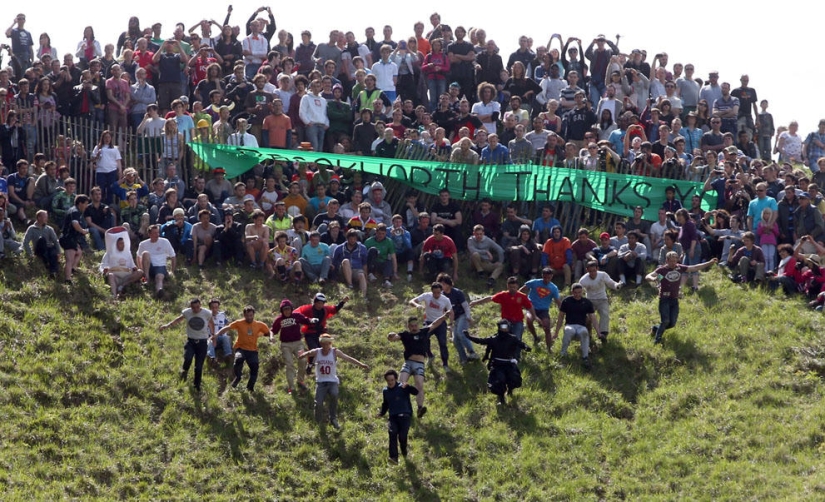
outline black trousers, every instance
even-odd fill
[[[193,360],[195,361],[195,368],[194,385],[199,390],[201,386],[202,372],[207,353],[208,343],[208,339],[196,339],[188,338],[184,348],[184,360],[182,368],[183,372],[188,372]]]
[[[406,456],[408,443],[408,434],[411,423],[411,415],[402,414],[400,415],[391,415],[388,422],[389,444],[389,454],[390,458],[398,458],[399,443],[402,455]]]

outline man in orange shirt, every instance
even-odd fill
[[[268,134],[262,134],[262,147],[267,148],[272,148],[291,149],[292,145],[292,125],[291,120],[288,115],[284,114],[284,107],[281,99],[276,98],[270,105],[271,114],[264,119],[262,126],[262,130]]]
[[[564,276],[564,286],[567,287],[571,285],[571,281],[573,257],[570,240],[562,235],[562,230],[560,226],[554,226],[551,230],[551,238],[546,241],[543,247],[542,254],[542,267],[549,266],[556,271],[563,270]]]
[[[265,323],[254,320],[255,308],[248,304],[243,310],[244,317],[229,324],[213,335],[213,340],[231,330],[237,331],[237,338],[234,345],[235,356],[234,369],[235,377],[231,384],[233,388],[237,387],[241,379],[243,365],[245,361],[251,370],[247,388],[252,393],[258,375],[259,363],[257,346],[259,337],[270,334],[270,329]]]

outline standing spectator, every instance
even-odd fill
[[[163,117],[170,109],[173,100],[182,95],[182,73],[181,68],[188,63],[189,58],[179,41],[173,39],[164,41],[161,49],[154,54],[152,58],[152,63],[157,67],[159,72],[157,93],[158,95],[158,104]]]
[[[265,38],[261,32],[260,22],[257,20],[253,20],[248,25],[251,33],[242,41],[242,53],[244,57],[245,66],[244,71],[246,78],[251,79],[256,75],[258,69],[266,58],[266,56],[269,51],[269,41]]]
[[[20,75],[31,66],[34,59],[33,40],[31,33],[24,28],[26,20],[25,14],[21,13],[16,16],[14,23],[5,31],[5,36],[11,39],[11,44],[12,64],[16,65],[15,74]]]
[[[307,138],[311,144],[314,151],[319,152],[323,152],[324,139],[324,135],[329,126],[329,119],[327,115],[327,101],[321,95],[321,84],[320,80],[316,79],[310,83],[310,92],[300,98],[300,107],[299,111],[300,119],[304,123]]]

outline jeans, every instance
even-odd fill
[[[113,184],[118,181],[118,174],[117,170],[106,173],[98,172],[95,175],[95,183],[101,188],[102,202],[111,206],[112,202],[113,193],[110,191]]]
[[[306,127],[306,134],[307,140],[312,144],[313,151],[318,152],[322,152],[323,148],[325,131],[324,125],[314,123]]]
[[[467,362],[468,358],[468,354],[474,354],[475,352],[471,341],[464,336],[463,331],[467,329],[469,324],[465,314],[463,314],[455,318],[453,325],[453,343],[457,351],[460,362],[463,363]]]
[[[431,334],[431,336],[435,336],[438,342],[440,354],[443,366],[448,366],[448,357],[447,332],[447,328],[446,324],[440,324]],[[432,351],[428,348],[428,356],[433,357]]]
[[[584,326],[575,324],[577,325],[565,325],[564,330],[561,352],[561,356],[566,356],[569,344],[572,339],[579,339],[581,343],[582,357],[586,359],[589,355],[590,337],[589,330]]]
[[[429,94],[429,108],[430,112],[437,110],[438,101],[441,94],[445,93],[447,88],[445,79],[428,79],[427,83]]]
[[[326,280],[328,277],[331,264],[331,260],[328,256],[323,258],[322,263],[315,265],[310,264],[309,261],[304,258],[300,258],[301,267],[308,280],[313,281],[320,279]]]
[[[606,86],[604,82],[600,81],[591,80],[589,84],[589,95],[591,103],[593,107],[597,106],[601,98],[604,94],[606,90]]]
[[[104,232],[102,232],[98,229],[94,227],[89,227],[89,231],[93,241],[93,245],[95,250],[105,250],[105,245]],[[105,221],[103,227],[106,229],[114,227],[115,219],[114,213],[110,212]]]
[[[208,339],[197,339],[189,338],[184,347],[184,360],[181,372],[185,375],[189,370],[194,357],[195,363],[195,368],[194,385],[196,389],[200,390],[201,386],[202,373],[207,351]]]
[[[368,258],[367,262],[368,270],[372,273],[381,273],[386,280],[392,279],[393,273],[392,260],[380,261],[379,258],[379,253],[377,248],[370,248],[368,251]]]
[[[411,416],[405,414],[389,416],[388,426],[389,440],[389,458],[398,459],[398,447],[400,442],[401,454],[407,456],[408,433],[411,423]]]
[[[258,352],[242,349],[237,349],[235,353],[234,374],[237,381],[241,379],[244,362],[250,367],[250,375],[247,387],[248,391],[253,391],[257,379],[259,367],[259,361]]]
[[[522,341],[522,338],[525,327],[523,321],[515,322],[511,321],[511,331],[512,335],[516,337],[520,341]],[[516,359],[520,360],[521,350],[522,349],[518,349],[516,353]]]
[[[55,274],[58,272],[58,255],[59,255],[57,246],[49,246],[46,239],[40,236],[34,246],[34,251],[35,255],[41,258],[44,264],[49,270],[50,273]]]
[[[228,335],[220,335],[215,339],[215,344],[209,343],[207,345],[207,357],[212,358],[216,358],[216,348],[220,347],[224,357],[232,354],[231,339]]]
[[[328,410],[330,422],[335,422],[337,418],[337,409],[339,390],[339,384],[335,382],[316,382],[315,405],[315,420],[320,423],[323,421],[323,404],[326,397],[329,396],[329,410]]]
[[[677,298],[660,298],[659,301],[660,324],[656,326],[656,333],[655,337],[656,341],[661,341],[663,334],[666,330],[675,326],[677,322],[679,313],[679,302]]]

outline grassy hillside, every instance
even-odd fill
[[[462,368],[451,351],[454,374],[428,369],[426,388],[429,414],[413,424],[409,459],[397,466],[387,465],[385,421],[376,418],[385,369],[401,367],[401,344],[387,342],[385,333],[401,328],[409,311],[405,302],[420,290],[403,282],[390,291],[371,291],[368,303],[358,298],[329,323],[341,349],[371,365],[369,371],[341,364],[340,431],[320,429],[313,421],[313,395],[288,394],[278,348],[261,339],[261,376],[255,393],[226,390],[226,379],[207,367],[201,397],[177,379],[185,336],[182,325],[161,334],[156,327],[176,316],[192,295],[220,297],[229,315],[239,317],[244,303],[256,305],[259,319],[270,323],[284,291],[253,276],[250,270],[181,270],[162,302],[137,289],[122,303],[113,303],[89,260],[72,287],[29,276],[29,269],[42,270],[40,263],[4,261],[0,270],[0,441],[0,490],[5,500],[124,499],[430,500],[812,500],[825,498],[823,376],[825,372],[825,339],[821,314],[807,311],[801,301],[732,285],[717,269],[703,275],[701,293],[684,298],[678,328],[667,332],[665,347],[653,346],[648,330],[658,318],[654,290],[648,286],[614,295],[610,344],[595,355],[593,372],[583,372],[577,356],[564,359],[540,346],[523,363],[524,383],[511,407],[499,408],[486,390],[486,369],[476,362]],[[484,305],[475,332],[491,335],[498,306]],[[486,293],[478,281],[458,285],[475,297]],[[333,302],[346,292],[336,284],[324,289]],[[309,296],[288,295],[294,302],[307,303]]]

